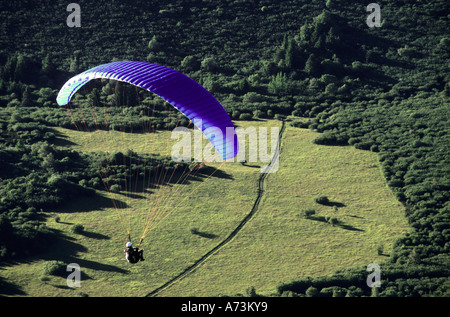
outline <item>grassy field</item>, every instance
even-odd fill
[[[268,295],[274,292],[276,285],[299,277],[325,275],[342,268],[384,261],[393,241],[408,230],[402,207],[388,189],[380,172],[375,153],[357,150],[351,147],[331,147],[314,145],[312,141],[318,134],[308,130],[287,127],[281,145],[280,167],[277,172],[267,176],[262,204],[256,214],[230,242],[211,256],[194,271],[161,292],[157,296],[201,296],[232,295],[243,292],[252,285],[257,292]],[[125,237],[110,199],[106,193],[100,191],[95,199],[90,198],[69,202],[58,210],[51,211],[47,224],[66,238],[42,255],[23,262],[2,267],[0,274],[6,281],[18,287],[24,296],[144,296],[181,272],[227,237],[251,209],[257,194],[257,183],[260,175],[259,162],[244,165],[235,162],[223,164],[219,172],[185,187],[186,199],[155,227],[144,240],[145,261],[137,265],[128,265],[123,256]],[[170,132],[162,132],[157,135],[135,134],[119,134],[123,146],[132,148],[136,152],[148,151],[165,152]],[[98,132],[89,134],[72,130],[58,129],[61,134],[61,143],[83,151],[104,150],[108,143],[104,141],[105,136]],[[43,264],[49,260],[59,260],[68,263],[79,263],[82,273],[81,288],[68,288],[65,277],[43,276]],[[116,194],[115,199],[125,200],[133,208],[133,237],[138,237],[143,227],[139,215],[145,213],[151,194],[144,192],[133,196]],[[278,121],[238,122],[244,127],[262,127],[281,126]],[[313,199],[322,195],[327,196],[338,208],[316,204]],[[300,210],[314,208],[317,214],[309,220],[301,216]],[[81,224],[86,228],[83,234],[71,233],[70,228],[75,224]],[[324,221],[326,215],[336,217],[339,222],[333,226]],[[377,248],[384,245],[384,255],[378,255]],[[201,235],[191,233],[192,228],[197,228]],[[220,163],[211,163],[217,168]]]
[[[336,146],[332,147],[314,145],[312,141],[319,134],[306,130],[288,127],[282,142],[279,172],[270,175],[266,181],[264,199],[257,214],[233,240],[193,274],[158,295],[160,296],[225,294],[244,293],[248,287],[253,286],[257,292],[267,295],[274,292],[277,284],[301,277],[327,275],[341,268],[356,266],[366,266],[370,263],[380,263],[386,259],[393,241],[408,229],[401,204],[397,202],[383,180],[377,161],[376,154],[347,147]],[[333,206],[318,205],[313,199],[321,195],[328,196]],[[311,208],[316,210],[316,216],[306,219],[300,215],[300,211]],[[324,221],[326,216],[336,217],[340,223],[333,226]],[[384,247],[383,255],[378,254],[377,249],[380,245]],[[334,206],[339,206],[336,211]]]

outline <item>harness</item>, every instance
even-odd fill
[[[134,248],[130,248],[128,252],[127,251],[128,256],[127,260],[131,263],[137,263],[139,260],[139,254]]]

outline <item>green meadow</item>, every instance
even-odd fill
[[[262,199],[257,211],[233,238],[203,261],[200,265],[157,293],[157,296],[208,296],[244,294],[249,287],[255,287],[257,294],[272,295],[277,285],[300,277],[328,275],[339,269],[384,262],[389,254],[393,242],[408,230],[403,208],[387,186],[381,173],[376,153],[359,150],[349,146],[321,146],[312,142],[319,134],[310,130],[290,127],[287,123],[281,142],[278,170],[266,176]],[[48,212],[47,225],[64,237],[48,251],[36,258],[2,267],[1,275],[8,282],[17,286],[25,296],[144,296],[178,275],[228,237],[250,211],[257,196],[260,165],[266,163],[259,161],[242,164],[238,162],[210,163],[216,172],[193,179],[188,185],[173,184],[164,195],[164,188],[133,193],[97,191],[96,195],[68,202],[59,208]],[[110,147],[123,152],[128,148],[138,153],[166,153],[177,140],[171,139],[168,131],[150,135],[114,132],[115,136],[99,131],[90,133],[57,128],[60,135],[60,146],[71,147],[78,151],[108,151]],[[138,240],[146,225],[146,217],[152,212],[151,208],[161,193],[167,198],[167,211],[157,220],[153,221],[142,245],[146,261],[133,265],[127,264],[123,254],[126,237],[122,225],[129,228],[134,241]],[[66,278],[44,274],[43,265],[52,260],[79,264],[81,268],[81,287],[68,288]],[[282,123],[274,120],[238,121],[242,127],[280,127]],[[76,223],[84,226],[84,232],[74,233],[71,229]],[[318,204],[314,199],[325,195],[329,200],[328,204]],[[302,211],[314,208],[315,214],[309,217],[303,216]],[[122,208],[115,208],[113,201],[123,203]],[[336,220],[332,225],[329,221],[330,217]]]

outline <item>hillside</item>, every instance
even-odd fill
[[[213,296],[243,292],[251,286],[264,295],[273,295],[279,281],[306,276],[321,276],[344,268],[384,261],[390,255],[393,242],[409,230],[403,214],[403,208],[386,186],[377,164],[376,154],[346,146],[330,147],[311,143],[320,134],[307,130],[288,127],[283,138],[280,170],[274,174],[259,174],[258,162],[246,164],[227,164],[220,170],[230,178],[212,177],[198,185],[188,185],[186,189],[190,197],[167,218],[160,222],[143,244],[147,260],[140,265],[130,267],[119,254],[122,238],[119,221],[107,193],[99,191],[95,199],[88,197],[67,202],[51,212],[46,225],[67,237],[39,256],[28,258],[27,264],[5,267],[2,275],[10,281],[29,281],[26,285],[18,282],[21,291],[31,296],[76,296],[79,290],[65,287],[65,278],[58,276],[47,276],[42,274],[45,263],[56,260],[81,264],[84,276],[80,292],[90,296],[144,296],[180,274],[180,279],[156,293],[157,296]],[[140,197],[151,193],[138,192],[128,196],[123,192],[115,195],[115,203],[124,200],[133,208],[133,232],[138,233],[143,224],[139,216],[152,201]],[[71,141],[72,145],[81,152],[94,150],[89,143],[83,143],[84,133],[58,128],[60,135]],[[262,175],[267,177],[260,189],[262,198],[252,217],[235,233],[237,226],[249,213],[256,198],[257,180]],[[141,152],[151,151],[152,146],[146,134],[131,134],[126,136],[129,143],[141,144]],[[313,200],[326,193],[334,205],[320,205]],[[193,270],[182,271],[187,267],[211,251],[215,250]],[[257,127],[273,127],[280,124],[275,120],[264,120],[257,123]],[[82,224],[85,228],[82,233],[71,232],[75,224]],[[243,127],[255,126],[255,122],[239,121]],[[315,209],[314,215],[305,217],[302,211]],[[191,228],[197,228],[203,235],[192,234]],[[329,223],[328,217],[338,220],[334,223]],[[230,272],[230,267],[239,267],[235,272]],[[120,210],[121,215],[128,216],[128,212]],[[192,193],[191,186],[200,186]],[[157,141],[166,139],[163,133]],[[299,154],[297,147],[304,149]]]
[[[449,146],[450,84],[448,62],[450,49],[449,6],[446,1],[381,1],[381,27],[369,28],[366,23],[368,13],[360,1],[285,1],[274,3],[270,1],[111,1],[105,2],[77,1],[81,8],[81,28],[68,28],[66,4],[43,1],[1,1],[0,22],[0,156],[2,160],[0,171],[0,260],[23,260],[30,256],[38,256],[47,247],[63,239],[45,224],[48,212],[60,206],[61,202],[91,195],[96,188],[93,158],[76,150],[57,148],[54,143],[58,136],[51,127],[75,128],[70,119],[55,103],[56,95],[62,84],[72,75],[99,64],[117,60],[141,60],[165,65],[186,73],[214,94],[234,120],[287,119],[291,128],[306,128],[322,134],[311,142],[331,146],[350,146],[376,154],[381,165],[383,175],[397,201],[402,204],[411,230],[394,242],[388,259],[387,280],[380,290],[379,296],[448,296],[449,238]],[[324,289],[341,285],[358,287],[364,268],[352,268],[334,277],[285,281],[279,288],[279,294],[305,295],[308,288]],[[98,83],[101,100],[127,100],[127,111],[115,103],[116,115],[125,115],[134,128],[142,123],[134,92],[124,87],[119,99],[109,83]],[[176,116],[155,98],[156,107],[155,126],[161,130],[174,128]],[[90,91],[92,86],[80,91],[75,103],[85,105],[98,97]]]
[[[392,252],[391,247],[394,241],[410,230],[404,217],[403,208],[386,186],[378,168],[376,154],[344,146],[330,147],[311,143],[319,134],[308,130],[288,127],[282,143],[279,171],[267,176],[264,186],[263,198],[255,215],[231,242],[216,252],[201,266],[177,283],[162,290],[156,296],[178,296],[183,293],[189,296],[210,296],[244,293],[253,287],[256,293],[268,296],[276,293],[280,282],[301,278],[330,275],[339,269],[364,266],[368,263],[383,263]],[[328,196],[331,203],[327,205],[318,204],[314,199],[324,195]],[[304,216],[307,210],[315,212],[309,216]],[[377,250],[380,246],[384,249],[380,254]]]

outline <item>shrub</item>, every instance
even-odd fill
[[[298,121],[294,121],[289,124],[293,127],[302,128],[304,128],[305,129],[309,127],[309,122]]]
[[[279,120],[285,120],[286,118],[287,117],[281,114],[275,114],[274,119]]]
[[[333,226],[337,224],[338,223],[338,219],[334,217],[330,217],[328,220],[329,223]]]
[[[199,234],[199,232],[198,228],[191,228],[190,231],[192,234]]]
[[[74,233],[79,234],[83,232],[84,230],[84,226],[80,224],[75,224],[75,225],[71,227],[71,232]]]
[[[347,291],[343,288],[339,287],[334,287],[333,290],[332,297],[344,297],[344,296],[346,292]]]
[[[329,201],[328,197],[324,196],[320,196],[316,198],[315,197],[315,202],[319,204],[325,205],[329,203]]]
[[[195,56],[187,56],[182,60],[181,64],[181,68],[182,67],[187,71],[194,71],[200,68],[200,63]]]
[[[410,47],[407,45],[406,44],[403,48],[399,48],[397,51],[398,55],[403,56],[410,57],[415,55],[415,50]]]
[[[239,120],[251,120],[253,118],[252,114],[248,113],[242,113],[241,115],[240,113]]]
[[[53,261],[48,261],[44,263],[43,268],[44,274],[49,275],[57,276],[61,276],[65,274],[66,270],[66,266],[63,262],[59,261],[51,260]]]
[[[110,191],[114,193],[119,193],[121,190],[121,186],[119,184],[115,184],[110,187]]]
[[[202,69],[208,72],[213,72],[217,70],[217,64],[214,58],[212,57],[206,57],[206,58],[202,60],[201,65],[201,69]]]
[[[322,297],[332,297],[334,289],[334,287],[325,287],[320,290],[319,295]]]
[[[253,113],[254,118],[258,119],[259,118],[263,118],[265,117],[265,113],[262,111],[258,109],[259,110],[254,110]]]
[[[369,149],[373,146],[372,142],[368,141],[369,142],[361,142],[354,144],[354,146],[356,149],[365,150],[371,150]]]
[[[384,250],[384,246],[381,244],[379,246],[378,244],[377,250],[377,254],[379,255],[383,255]]]
[[[306,290],[305,295],[308,297],[314,297],[318,295],[319,293],[318,289],[312,286],[311,286]]]
[[[254,286],[251,286],[246,289],[246,297],[256,297],[258,296],[256,292],[256,290]]]
[[[315,210],[313,209],[308,209],[304,210],[301,210],[300,213],[301,216],[307,218],[315,214]]]
[[[347,144],[347,140],[340,139],[340,138],[333,134],[326,132],[313,140],[313,143],[321,145],[343,145]]]

